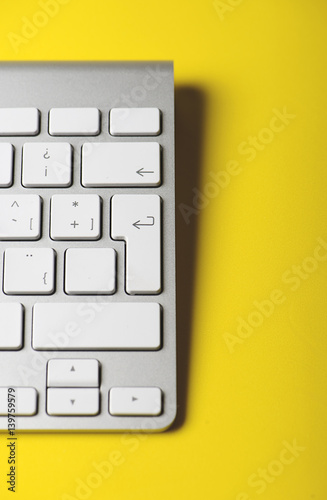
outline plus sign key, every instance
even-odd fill
[[[100,224],[101,214],[101,200],[99,195],[54,195],[51,200],[51,224],[50,235],[53,240],[96,240],[100,238],[101,234],[101,228]]]

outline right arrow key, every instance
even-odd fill
[[[111,235],[113,239],[121,240],[125,240],[126,244],[126,280],[125,284],[126,292],[131,295],[140,294],[157,294],[161,292],[161,198],[157,195],[115,195],[112,197],[111,224]]]
[[[130,415],[155,416],[160,415],[162,411],[162,392],[160,388],[156,387],[115,387],[110,390],[109,395],[109,413],[114,416],[126,416]]]

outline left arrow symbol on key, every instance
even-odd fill
[[[19,206],[17,202],[17,201],[14,201],[12,205],[10,206],[13,207],[16,205],[18,208]]]
[[[155,172],[153,171],[146,171],[143,167],[141,168],[140,169],[136,171],[136,173],[143,177],[145,173],[146,174],[150,174]]]

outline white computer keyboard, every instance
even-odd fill
[[[0,63],[0,245],[1,267],[0,312],[0,429],[31,430],[124,430],[147,431],[163,430],[173,422],[176,412],[175,243],[174,174],[174,96],[173,65],[169,63]]]

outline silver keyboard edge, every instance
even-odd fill
[[[0,63],[0,107],[36,107],[41,111],[40,135],[25,137],[0,137],[0,142],[11,142],[14,146],[14,187],[0,189],[5,194],[48,194],[43,209],[42,238],[35,242],[0,242],[1,256],[1,281],[3,277],[3,253],[5,248],[49,246],[57,251],[57,292],[51,296],[7,296],[0,292],[0,303],[18,301],[25,305],[25,327],[24,346],[21,351],[1,351],[0,386],[23,386],[35,387],[38,392],[38,415],[31,417],[16,417],[16,431],[109,432],[155,432],[167,429],[175,419],[177,406],[176,397],[176,353],[175,232],[175,175],[174,152],[174,85],[173,62],[108,62]],[[77,242],[53,241],[49,239],[48,231],[49,211],[49,196],[62,193],[77,194],[97,193],[103,199],[103,237],[95,243],[97,248],[109,246],[119,252],[117,292],[111,296],[101,296],[101,301],[124,302],[158,302],[163,307],[163,344],[161,350],[153,352],[89,351],[44,352],[31,350],[31,312],[34,302],[60,302],[69,300],[73,302],[97,302],[97,296],[66,297],[60,284],[63,279],[63,257],[65,249],[80,246]],[[163,200],[163,292],[158,296],[130,296],[125,293],[122,278],[124,242],[111,240],[109,236],[109,223],[110,201],[113,194],[159,194]],[[24,142],[63,142],[63,137],[49,136],[47,128],[49,110],[54,107],[97,107],[101,112],[101,133],[97,136],[64,138],[74,147],[73,166],[73,188],[24,188],[21,184],[21,153]],[[109,142],[155,141],[160,143],[162,151],[162,183],[159,187],[111,188],[85,188],[81,186],[80,175],[81,146],[86,142]],[[46,366],[48,359],[63,358],[97,359],[101,365],[101,414],[94,417],[54,417],[46,415]],[[112,417],[108,411],[108,392],[112,386],[160,386],[164,396],[163,414],[153,417]],[[115,137],[108,134],[108,111],[114,107],[126,107],[126,99],[136,107],[158,107],[162,114],[162,130],[160,135],[151,137]],[[27,383],[22,383],[21,366],[31,370]],[[0,431],[7,430],[7,417],[0,417]],[[84,241],[81,246],[93,248],[94,242]],[[124,365],[128,368],[128,372],[121,369]]]

